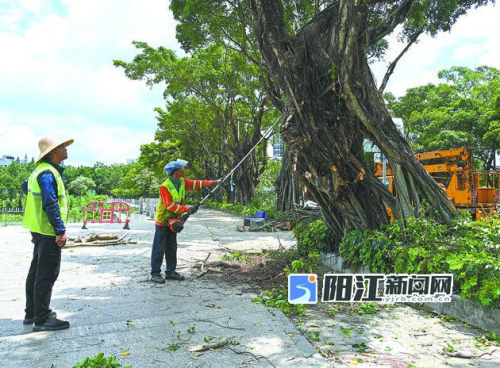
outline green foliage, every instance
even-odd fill
[[[359,313],[362,314],[375,314],[377,310],[377,306],[376,303],[370,302],[366,302],[368,303],[360,303],[357,305]]]
[[[402,118],[407,139],[417,152],[454,148],[465,146],[472,147],[475,155],[481,162],[483,166],[491,167],[495,149],[500,146],[500,71],[494,68],[482,66],[474,70],[463,67],[455,67],[438,72],[439,78],[444,79],[444,83],[437,85],[429,84],[422,86],[408,89],[406,95],[397,99],[389,93],[385,95],[389,108],[394,116]]]
[[[251,22],[248,3],[245,1],[237,1],[229,3],[223,3],[215,1],[179,0],[171,0],[170,7],[175,19],[179,22],[176,28],[176,36],[182,47],[187,52],[192,51],[211,44],[226,44],[245,49],[248,54],[253,58],[259,59],[258,47],[252,33],[248,32]]]
[[[214,208],[219,210],[241,215],[243,217],[249,217],[254,215],[256,211],[266,211],[266,219],[270,220],[280,218],[285,214],[276,210],[275,197],[274,199],[274,203],[268,203],[264,205],[260,205],[252,201],[249,205],[244,205],[229,203],[226,201],[219,202],[209,199],[202,204],[208,206],[206,207]]]
[[[279,160],[268,160],[266,169],[260,177],[259,179],[259,183],[257,187],[257,195],[265,196],[265,194],[270,192],[273,193],[275,192],[274,186],[276,181],[278,177],[283,163]]]
[[[80,175],[82,176],[79,176],[69,183],[68,188],[69,193],[75,195],[79,196],[87,194],[89,190],[94,189],[95,189],[96,185],[94,181],[90,178],[85,176]]]
[[[179,349],[180,347],[181,346],[177,343],[173,344],[172,344],[167,347],[167,349],[171,351],[175,351]]]
[[[328,309],[328,313],[331,317],[335,316],[335,314],[341,309],[337,306],[333,306]]]
[[[257,64],[261,64],[257,41],[254,34],[249,2],[245,0],[227,2],[186,0],[172,0],[169,5],[178,24],[176,28],[176,37],[185,51],[189,52],[211,44],[219,44],[236,49],[247,55],[248,59]],[[449,31],[451,27],[461,15],[465,14],[470,8],[484,5],[492,1],[484,0],[468,0],[464,1],[450,0],[423,0],[415,1],[408,15],[396,22],[401,23],[398,40],[407,41],[424,31],[434,37],[438,31]],[[281,8],[285,30],[290,35],[295,35],[319,13],[326,8],[336,4],[331,0],[321,1],[299,0],[284,0],[277,3]],[[407,4],[400,1],[365,2],[363,6],[366,11],[370,28],[387,25],[388,21],[393,21],[394,14]],[[380,42],[386,40],[379,40],[372,44],[368,44],[367,55],[372,58],[381,58],[387,48],[387,42]]]
[[[306,261],[303,259],[296,259],[291,262],[290,266],[286,266],[284,269],[285,273],[287,276],[291,274],[305,272],[306,270]]]
[[[189,169],[195,177],[213,178],[220,177],[236,165],[261,137],[260,132],[274,120],[276,113],[270,107],[261,86],[257,67],[247,61],[244,56],[233,50],[214,45],[197,50],[190,56],[178,58],[173,51],[162,47],[154,48],[143,42],[133,42],[140,52],[132,62],[114,61],[115,66],[123,68],[127,77],[134,80],[143,80],[150,86],[161,83],[166,85],[164,95],[166,102],[166,109],[156,108],[158,124],[158,130],[153,143],[142,146],[140,162],[158,175],[167,161],[180,157],[191,162]],[[253,193],[253,187],[257,184],[261,170],[266,158],[265,145],[261,145],[241,169],[236,171],[233,177],[236,187],[236,198],[246,198],[247,193]],[[197,9],[203,6],[193,4]],[[251,183],[251,192],[247,183]]]
[[[322,220],[317,220],[306,224],[306,223],[299,222],[293,230],[293,232],[298,242],[298,250],[300,255],[304,256],[308,254],[312,251],[322,251],[330,249],[331,241],[334,237],[330,230],[326,226]]]
[[[307,332],[307,334],[308,338],[313,341],[320,341],[320,332],[315,330],[316,329],[312,329]]]
[[[15,161],[6,167],[0,167],[0,208],[19,208],[23,207],[26,199],[26,197],[20,188],[21,184],[27,179],[35,167],[35,163],[26,163],[26,164]]]
[[[100,353],[93,357],[88,357],[77,363],[73,368],[117,368],[124,367],[117,361],[116,357],[112,356],[105,358],[104,353]],[[131,366],[126,366],[123,368],[131,368]]]
[[[353,230],[344,237],[340,245],[340,253],[350,264],[362,264],[374,272],[389,273],[453,273],[455,290],[464,298],[476,299],[486,306],[492,305],[498,307],[500,303],[500,218],[498,215],[479,221],[458,223],[452,228],[429,219],[417,218],[409,218],[404,228],[399,220],[378,229],[365,231]]]
[[[129,171],[131,164],[123,165],[108,165],[98,162],[91,166],[81,166],[77,167],[69,166],[66,167],[63,175],[63,179],[68,189],[72,183],[80,177],[90,178],[95,184],[95,188],[87,188],[90,189],[95,189],[97,194],[111,195],[111,189],[121,186],[122,177]],[[73,192],[70,189],[70,194],[82,195],[87,193],[81,191]]]
[[[22,222],[23,218],[23,214],[14,214],[4,213],[0,213],[0,226],[23,223]]]
[[[91,201],[107,201],[107,196],[103,195],[86,195],[78,197],[73,196],[69,196],[69,221],[75,222],[79,222],[83,221],[84,217],[84,212],[86,204]]]
[[[346,336],[350,338],[351,336],[352,338],[351,330],[347,327],[339,326],[339,328]]]
[[[221,257],[222,260],[227,261],[234,261],[232,260],[241,261],[245,261],[249,259],[251,255],[243,254],[239,251],[236,251],[229,254],[223,254]]]
[[[140,163],[135,163],[124,165],[105,165],[97,162],[93,167],[82,166],[78,167],[69,166],[65,167],[63,177],[69,196],[70,214],[70,221],[80,221],[83,217],[83,209],[86,203],[91,200],[106,200],[108,195],[124,197],[157,196],[160,180],[148,169]],[[29,176],[35,167],[36,163],[20,163],[16,161],[6,167],[0,167],[0,208],[24,208],[26,197],[21,190],[21,185]],[[18,221],[18,215],[13,221],[11,216],[1,215],[0,219],[4,222]],[[101,196],[95,197],[90,194],[90,189],[94,189]]]
[[[262,304],[269,307],[273,307],[281,310],[285,315],[290,316],[300,316],[304,315],[304,305],[300,304],[292,304],[288,303],[288,290],[285,288],[274,288],[270,290],[267,290],[253,298],[252,301],[256,303]]]
[[[157,197],[161,183],[161,182],[166,179],[164,172],[161,176],[158,176],[148,168],[143,165],[139,161],[128,165],[128,169],[121,179],[111,191],[112,196],[129,198],[146,197]]]

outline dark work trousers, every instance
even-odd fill
[[[155,225],[155,231],[151,256],[151,275],[160,275],[161,267],[163,261],[163,257],[165,257],[166,263],[166,273],[175,271],[177,262],[177,241],[176,239],[177,233],[171,231],[168,226],[161,226]]]
[[[50,305],[52,290],[54,284],[58,277],[60,268],[61,256],[61,248],[55,243],[55,236],[48,236],[32,232],[32,242],[34,243],[33,256],[31,264],[26,281],[26,308],[25,310],[27,318],[33,316],[36,324],[43,323],[51,312]]]

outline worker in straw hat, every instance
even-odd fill
[[[184,168],[188,163],[186,160],[179,159],[168,163],[164,169],[169,177],[165,181],[160,187],[160,197],[155,216],[155,233],[152,247],[151,262],[151,281],[160,284],[164,284],[166,279],[182,281],[184,277],[175,271],[177,263],[177,242],[176,237],[178,232],[182,231],[182,224],[180,219],[183,214],[189,212],[191,215],[197,211],[199,205],[189,206],[185,205],[185,191],[200,190],[205,187],[209,187],[216,184],[217,180],[192,180],[184,178]],[[166,261],[165,279],[160,276],[162,261],[164,256]]]
[[[47,137],[41,139],[38,143],[40,153],[36,161],[37,166],[22,186],[23,191],[27,194],[27,199],[23,222],[23,227],[29,229],[32,235],[33,251],[33,257],[26,281],[26,304],[24,324],[34,324],[33,331],[57,330],[69,328],[69,322],[57,319],[56,314],[50,308],[52,289],[59,273],[61,257],[61,248],[65,246],[67,240],[66,231],[66,225],[68,214],[68,202],[64,185],[61,177],[63,169],[59,164],[69,156],[66,147],[73,143],[73,139],[62,141]]]

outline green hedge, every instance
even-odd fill
[[[4,213],[0,213],[0,226],[10,225],[15,224],[21,224],[23,220],[23,214],[14,214]]]
[[[263,204],[259,206],[252,203],[247,205],[229,203],[225,201],[219,202],[212,200],[207,200],[202,204],[208,207],[240,215],[245,217],[249,217],[254,215],[256,211],[266,211],[266,219],[277,219],[285,215],[284,213],[276,210],[275,203]]]
[[[366,231],[351,230],[342,240],[339,249],[341,255],[351,264],[362,264],[373,272],[390,273],[454,273],[454,289],[464,298],[479,300],[485,306],[500,306],[500,215],[480,221],[458,223],[451,228],[432,220],[420,218],[408,218],[406,227],[401,226],[401,222],[397,221],[383,226],[379,229]]]
[[[107,201],[108,197],[105,195],[96,195],[74,196],[69,195],[69,222],[79,222],[83,221],[84,215],[84,210],[87,203],[91,201]],[[23,214],[5,214],[1,213],[0,216],[0,223],[21,223],[23,218]],[[23,202],[23,207],[25,204]]]
[[[306,224],[302,222],[297,223],[293,230],[293,232],[297,240],[297,249],[300,256],[307,256],[312,251],[326,251],[331,248],[331,242],[334,237],[331,231],[326,226],[322,220],[317,220]]]
[[[91,201],[107,201],[108,197],[105,195],[96,195],[74,196],[69,195],[69,222],[79,222],[83,221],[84,217],[84,212],[86,204]],[[91,213],[88,214],[91,216]]]

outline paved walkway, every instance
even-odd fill
[[[0,267],[2,274],[0,285],[0,368],[21,367],[68,368],[84,358],[99,353],[117,356],[121,363],[136,368],[163,367],[324,367],[409,368],[472,367],[495,368],[500,366],[500,349],[497,344],[484,338],[482,331],[405,305],[365,307],[323,303],[308,308],[304,317],[292,322],[276,309],[271,314],[266,307],[251,302],[252,296],[243,285],[231,287],[213,277],[194,278],[198,271],[192,268],[210,252],[212,261],[228,250],[249,251],[291,246],[295,243],[290,232],[266,233],[239,233],[234,228],[242,223],[240,218],[204,208],[190,219],[185,229],[179,236],[179,271],[188,276],[186,281],[156,285],[149,282],[149,259],[154,223],[137,214],[132,220],[130,234],[139,243],[132,245],[64,248],[61,273],[54,290],[52,306],[61,318],[70,320],[72,327],[64,331],[32,333],[30,327],[22,325],[24,302],[24,282],[31,258],[29,234],[18,226],[0,228]],[[229,338],[237,344],[199,354],[188,351],[189,347],[224,338]],[[124,234],[118,225],[89,225],[90,232]],[[70,237],[82,234],[77,223],[69,227]],[[322,351],[327,360],[318,354],[318,350]],[[301,333],[309,337],[310,343]]]
[[[270,314],[266,307],[250,302],[253,295],[205,279],[192,277],[183,282],[169,282],[163,285],[155,285],[149,282],[149,260],[154,223],[137,214],[132,220],[130,234],[139,244],[102,247],[81,247],[64,249],[61,272],[54,289],[51,307],[57,312],[58,316],[71,322],[71,328],[65,331],[33,333],[30,327],[22,325],[24,302],[24,283],[31,257],[31,247],[28,233],[18,226],[0,228],[0,267],[2,274],[0,285],[0,368],[56,367],[61,368],[71,367],[83,358],[102,352],[107,356],[116,355],[122,364],[128,364],[135,368],[172,366],[177,367],[315,367],[326,366],[326,362],[288,319],[280,313]],[[211,261],[226,248],[240,249],[278,248],[277,236],[267,233],[237,233],[234,228],[242,221],[238,218],[211,210],[201,210],[189,220],[185,229],[179,236],[179,271],[187,275],[198,272],[191,267],[212,251]],[[198,354],[189,351],[188,347],[215,341],[223,337],[231,338],[235,345]],[[91,225],[88,230],[103,233],[124,233],[118,225]],[[293,244],[290,233],[280,233],[280,242],[285,245]],[[69,237],[82,234],[78,224],[69,225]]]

